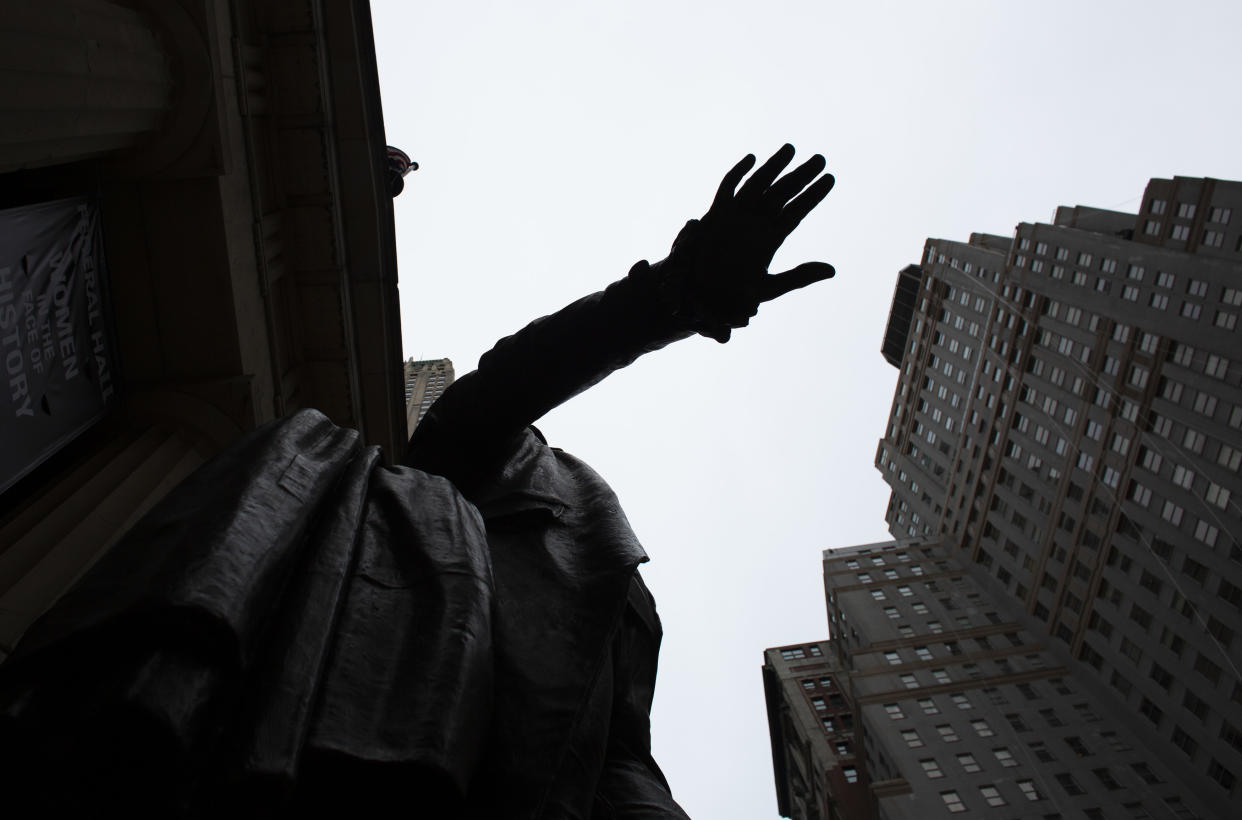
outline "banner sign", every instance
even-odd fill
[[[116,364],[97,205],[83,197],[0,211],[0,493],[105,415],[116,399]]]

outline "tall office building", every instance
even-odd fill
[[[1242,771],[1242,686],[1236,633],[1242,626],[1242,558],[1238,471],[1242,460],[1242,375],[1235,327],[1242,303],[1242,232],[1231,213],[1242,205],[1242,183],[1177,178],[1150,181],[1138,216],[1082,207],[1058,209],[1052,224],[1020,224],[1013,239],[975,233],[968,242],[928,240],[922,263],[900,272],[882,351],[901,374],[876,464],[893,490],[886,518],[909,562],[830,551],[824,561],[832,643],[853,681],[861,779],[891,791],[904,781],[924,811],[984,811],[1042,817],[1231,816]],[[979,749],[965,752],[980,768],[952,767],[960,746],[924,751],[928,727],[905,726],[927,694],[943,715],[941,693],[1000,708],[1000,721],[984,716],[990,731],[1001,725],[1016,765],[979,764]],[[905,668],[895,687],[872,692],[872,665]],[[891,721],[868,715],[868,697],[889,698]],[[1098,739],[1053,723],[1088,725],[1098,718]],[[875,803],[881,816],[903,816],[890,796]],[[910,684],[909,699],[894,697]]]
[[[404,363],[405,400],[407,425],[407,435],[412,435],[415,428],[430,407],[453,381],[455,377],[452,361],[447,359],[417,361],[411,358]]]

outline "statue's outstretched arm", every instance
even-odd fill
[[[835,274],[831,265],[813,261],[779,274],[768,274],[768,266],[783,241],[832,188],[833,177],[823,173],[826,161],[818,155],[781,177],[794,155],[793,146],[785,145],[742,184],[757,160],[750,154],[726,174],[704,218],[690,221],[679,234],[668,257],[653,265],[639,261],[625,278],[535,322],[501,341],[481,358],[478,369],[455,382],[425,416],[411,440],[406,463],[457,480],[507,454],[506,442],[548,411],[646,353],[696,333],[726,342],[734,328],[745,326],[762,303]]]

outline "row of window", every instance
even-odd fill
[[[786,648],[779,650],[782,657],[785,661],[804,659],[808,657],[822,657],[822,651],[817,643],[810,645]]]
[[[874,555],[869,557],[868,561],[872,566],[879,567],[886,566],[886,557],[883,555]],[[909,552],[906,551],[894,552],[891,557],[901,563],[908,563],[911,559]],[[846,565],[847,569],[856,570],[860,568],[860,562],[856,559],[846,559]]]
[[[951,724],[940,724],[935,727],[940,740],[946,743],[958,742],[960,738],[955,727]],[[909,748],[919,748],[925,746],[924,740],[916,729],[900,730],[900,736]],[[980,718],[969,721],[976,735],[982,738],[992,737],[996,734],[986,719]]]
[[[895,569],[885,569],[882,574],[884,579],[889,581],[893,581],[897,580],[901,577]],[[860,583],[869,583],[879,578],[873,578],[872,574],[868,572],[859,572],[856,577]],[[911,564],[909,568],[911,576],[920,576],[924,574],[923,566],[917,564]],[[918,492],[918,484],[913,485],[913,492]]]
[[[992,785],[982,785],[977,788],[981,797],[989,807],[996,807],[1008,805],[1008,800],[1002,795],[997,787]],[[955,790],[950,790],[939,793],[946,809],[949,813],[959,813],[966,812],[967,808],[960,794]],[[1045,799],[1039,792],[1034,782],[1029,779],[1015,781],[1022,795],[1027,801],[1037,801]]]
[[[1211,207],[1206,221],[1221,224],[1228,224],[1231,216],[1231,209],[1226,207]],[[1193,219],[1197,211],[1197,204],[1179,201],[1177,212],[1178,218]],[[1168,201],[1163,199],[1154,198],[1150,201],[1149,212],[1156,215],[1162,215],[1166,213]]]

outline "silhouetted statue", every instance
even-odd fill
[[[707,215],[684,226],[666,260],[635,265],[627,277],[502,340],[440,398],[414,433],[404,467],[383,468],[377,450],[310,410],[260,429],[199,470],[149,513],[71,592],[33,626],[0,671],[0,763],[15,785],[41,799],[44,813],[100,814],[105,806],[132,816],[381,816],[500,818],[684,818],[650,752],[649,717],[661,630],[652,599],[636,571],[645,556],[609,486],[580,460],[548,446],[531,424],[545,413],[645,353],[697,332],[723,342],[768,300],[834,274],[826,263],[808,263],[775,276],[766,270],[779,245],[833,186],[818,155],[781,178],[795,151],[787,144],[742,184],[756,160],[749,155],[726,175]]]

